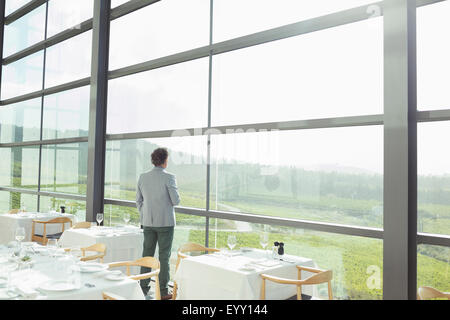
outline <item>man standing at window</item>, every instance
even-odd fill
[[[154,168],[150,171],[140,175],[137,186],[136,202],[140,215],[140,220],[144,233],[143,257],[150,256],[154,256],[157,243],[159,248],[159,260],[161,265],[159,277],[160,283],[161,297],[164,301],[172,298],[168,291],[169,273],[169,257],[170,259],[175,223],[175,218],[174,207],[180,203],[180,197],[177,188],[175,175],[165,171],[168,164],[168,152],[166,148],[158,148],[152,152],[151,158]],[[140,280],[141,288],[146,296],[148,292],[150,279]],[[146,273],[152,271],[149,268],[141,267],[141,273]]]

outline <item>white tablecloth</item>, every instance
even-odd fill
[[[310,259],[294,256],[284,255],[283,259],[293,262],[278,261],[268,258],[266,252],[255,249],[249,252],[230,257],[218,254],[213,254],[189,257],[181,260],[179,267],[175,275],[175,280],[178,286],[177,299],[182,300],[259,300],[262,281],[260,274],[267,274],[290,279],[297,279],[298,273],[296,266],[315,267],[314,262]],[[266,299],[271,300],[286,299],[296,295],[296,285],[280,285],[266,280]],[[256,269],[252,271],[246,271],[241,268],[255,261],[266,261],[266,266],[251,264]],[[310,286],[302,286],[302,293],[313,296],[314,289]],[[302,279],[311,276],[310,272],[302,272]]]
[[[107,271],[92,273],[81,273],[81,288],[68,291],[47,291],[37,290],[38,294],[37,299],[60,300],[102,300],[102,292],[109,292],[120,295],[127,299],[136,300],[144,300],[145,298],[137,281],[126,278],[118,281],[108,280],[105,277]],[[68,276],[66,270],[61,265],[62,257],[52,257],[45,255],[45,251],[41,253],[30,255],[34,266],[30,269],[17,270],[11,272],[11,287],[15,288],[18,286],[33,290],[40,287],[45,281],[67,279]],[[0,269],[6,277],[6,273],[3,268],[7,264],[6,260],[11,251],[3,246],[0,249]],[[35,243],[35,247],[40,248],[41,246]],[[86,284],[94,285],[88,288]],[[19,297],[15,299],[24,299],[24,297]]]
[[[129,226],[124,228],[116,227],[92,227],[88,229],[69,229],[64,232],[59,241],[60,245],[65,248],[77,246],[84,247],[90,246],[97,243],[102,243],[106,244],[107,252],[104,259],[104,263],[108,262],[129,261],[138,259],[142,257],[143,247],[143,239],[144,239],[142,230],[136,227]]]
[[[15,241],[15,234],[17,227],[24,227],[26,235],[24,241],[31,241],[32,223],[33,220],[38,220],[47,221],[59,217],[67,217],[71,218],[73,223],[74,216],[70,214],[61,214],[57,213],[53,214],[47,213],[43,213],[29,212],[30,213],[7,214],[9,213],[0,214],[0,244],[6,244],[11,241]],[[62,229],[61,224],[54,225],[52,224],[47,226],[46,230],[47,234],[61,233]],[[43,224],[36,224],[35,234],[43,234]],[[70,224],[66,223],[65,228],[70,228]]]

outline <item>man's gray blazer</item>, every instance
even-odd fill
[[[137,187],[136,202],[140,215],[140,219],[141,225],[149,227],[162,227],[175,226],[176,222],[174,210],[174,207],[180,203],[180,197],[177,188],[175,175],[167,172],[162,167],[155,167],[151,171],[141,174],[138,181]]]

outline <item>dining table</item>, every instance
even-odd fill
[[[33,242],[23,242],[20,247],[0,245],[0,299],[8,300],[103,300],[102,292],[109,292],[130,300],[146,300],[137,281],[129,278],[121,272],[108,268],[108,264],[95,262],[83,262],[76,257],[60,248],[53,248]]]
[[[59,217],[69,217],[74,224],[75,220],[74,215],[65,213],[51,212],[44,213],[42,212],[20,212],[15,214],[7,213],[0,214],[0,244],[7,244],[12,241],[15,241],[15,232],[18,227],[23,227],[25,230],[25,239],[22,241],[31,241],[32,225],[33,220],[47,221]],[[46,228],[46,234],[52,234],[59,233],[63,230],[61,224],[49,224]],[[36,223],[35,234],[43,235],[43,224]],[[64,228],[70,228],[70,224],[66,223]]]
[[[313,260],[309,258],[295,256],[287,254],[277,258],[273,258],[271,252],[254,248],[247,248],[242,250],[230,251],[221,251],[213,253],[187,257],[181,260],[174,277],[178,287],[177,294],[177,300],[260,300],[262,280],[261,274],[266,274],[283,278],[298,279],[297,265],[315,268],[316,266]],[[267,280],[266,287],[266,300],[284,300],[296,295],[296,286],[274,283]],[[316,295],[316,289],[310,286],[303,286],[302,293],[311,296]],[[302,271],[302,278],[310,277],[313,273]]]

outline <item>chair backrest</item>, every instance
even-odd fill
[[[180,246],[177,253],[178,257],[177,258],[176,269],[177,269],[180,262],[180,259],[186,258],[188,255],[185,253],[192,252],[207,252],[207,253],[220,251],[219,249],[211,248],[209,248],[197,243],[187,243]]]
[[[11,209],[11,211],[10,209],[8,213],[11,214],[17,214],[19,211],[19,209]]]
[[[88,247],[81,248],[82,253],[83,257],[79,260],[83,261],[86,261],[100,259],[101,262],[103,262],[103,259],[106,254],[106,245],[102,243],[97,243]],[[85,252],[96,252],[99,254],[95,255],[86,256]]]
[[[440,298],[444,298],[450,300],[450,293],[446,292],[442,292],[434,288],[426,286],[425,286],[418,288],[418,299],[420,300],[424,300]]]
[[[310,285],[319,284],[331,281],[333,276],[332,272],[331,270],[327,270],[322,272],[314,274],[311,276],[303,280],[303,284],[306,285]]]
[[[74,227],[71,228],[76,229],[80,229],[84,228],[85,229],[89,229],[91,226],[91,222],[79,222],[72,226]]]

